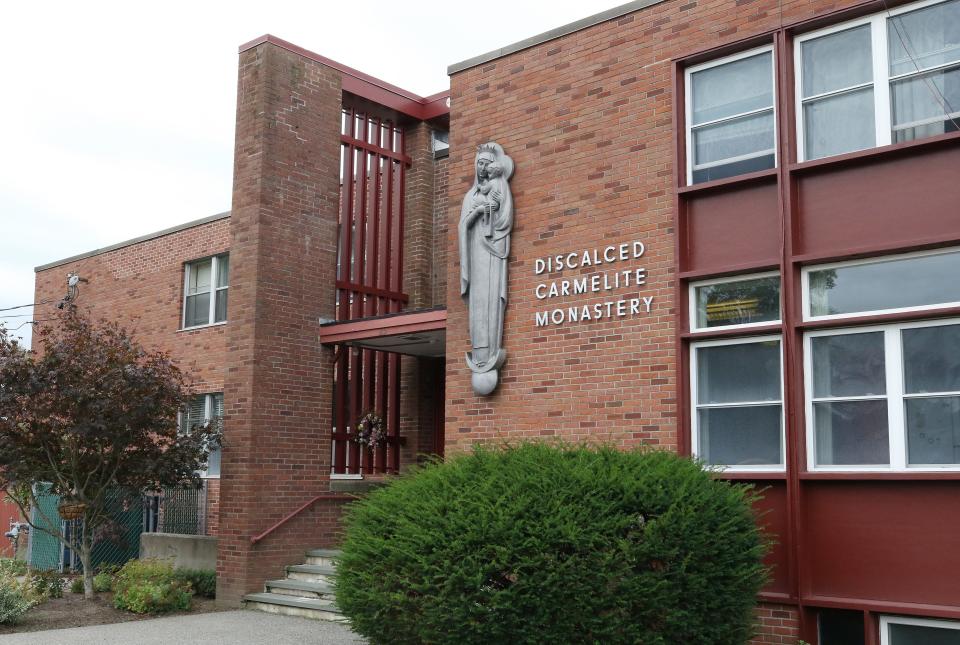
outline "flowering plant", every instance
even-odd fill
[[[386,442],[387,437],[385,424],[382,418],[372,411],[364,415],[357,424],[354,440],[360,445],[371,449]]]

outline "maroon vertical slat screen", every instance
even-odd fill
[[[346,321],[400,312],[408,299],[402,289],[403,212],[405,167],[410,162],[404,153],[402,129],[395,123],[345,106],[341,118],[341,184],[337,274],[336,320]],[[332,472],[336,474],[354,474],[398,471],[400,443],[400,356],[396,354],[342,346],[337,350],[334,372],[334,407],[332,437]],[[372,410],[386,421],[388,439],[385,445],[370,450],[356,442],[355,427],[361,417]]]

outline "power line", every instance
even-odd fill
[[[16,327],[7,329],[0,324],[0,329],[2,329],[8,333],[17,331],[23,327],[27,325],[35,325],[41,323],[48,322],[57,320],[56,318],[49,318],[45,319],[41,319],[25,321]]]
[[[11,307],[1,308],[0,307],[0,311],[10,311],[23,308],[35,306],[40,306],[52,303],[54,299],[48,299],[40,301]]]

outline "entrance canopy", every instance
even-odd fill
[[[363,318],[358,320],[323,323],[320,328],[320,342],[325,345],[341,345],[422,357],[443,358],[446,350],[445,335],[447,313],[445,308],[408,311]]]

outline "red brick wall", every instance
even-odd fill
[[[476,441],[557,435],[568,440],[607,441],[626,447],[641,444],[676,447],[675,263],[673,227],[674,147],[671,59],[742,39],[851,2],[754,0],[733,5],[722,0],[687,2],[676,0],[659,4],[454,74],[451,78],[451,144],[447,247],[456,250],[456,225],[463,196],[473,181],[476,146],[491,139],[500,143],[517,164],[512,184],[515,212],[504,342],[508,357],[498,390],[490,397],[475,397],[461,353],[469,349],[467,314],[455,279],[448,282],[447,448],[456,450]],[[533,295],[537,283],[595,273],[591,269],[535,276],[535,258],[635,240],[642,240],[648,249],[642,261],[619,263],[610,269],[646,267],[649,278],[639,294],[654,297],[652,314],[536,328],[535,311],[637,296],[635,288],[538,301]],[[459,271],[458,252],[453,251],[446,265],[451,276]]]
[[[560,436],[567,441],[601,441],[625,447],[647,444],[669,449],[678,447],[675,220],[674,193],[678,173],[673,156],[682,133],[675,131],[672,61],[857,3],[828,0],[772,1],[670,0],[454,74],[451,78],[451,141],[447,216],[448,282],[446,449],[453,453],[477,442]],[[462,198],[473,182],[476,146],[490,140],[500,143],[517,164],[512,187],[515,211],[504,340],[508,356],[497,391],[490,397],[474,396],[462,354],[469,349],[467,314],[458,286],[457,225]],[[585,295],[537,300],[534,291],[539,283],[634,267],[647,268],[647,285]],[[536,276],[535,259],[636,240],[647,245],[643,259]],[[651,314],[536,327],[536,312],[639,296],[654,296]],[[756,643],[795,643],[799,634],[798,616],[792,608],[761,605],[758,611],[761,635]]]
[[[334,290],[339,188],[340,73],[269,43],[240,53],[235,151],[231,257],[233,274],[225,390],[226,413],[218,562],[218,602],[234,605],[243,593],[260,590],[264,578],[282,576],[282,566],[302,561],[304,549],[331,545],[337,508],[318,504],[254,546],[249,539],[267,529],[329,486],[332,351],[318,344],[318,318],[334,318]]]
[[[764,603],[760,603],[755,611],[757,619],[757,636],[750,641],[751,645],[797,645],[800,638],[800,624],[798,611],[793,606]]]
[[[447,277],[448,239],[448,182],[449,178],[448,169],[448,157],[436,158],[434,164],[433,225],[432,229],[433,241],[433,256],[432,260],[433,282],[433,305],[438,306],[444,306],[447,302]]]
[[[36,273],[36,301],[50,300],[58,301],[66,294],[66,275],[73,271],[89,282],[80,284],[77,305],[94,318],[114,321],[125,327],[145,348],[168,352],[173,360],[188,376],[189,391],[195,393],[222,392],[224,387],[224,367],[228,325],[218,325],[181,331],[185,263],[227,251],[230,247],[230,217],[217,220],[96,255],[62,264]],[[208,493],[208,534],[216,536],[219,485],[217,480],[211,478]],[[43,320],[55,306],[51,304],[37,308],[36,317]]]

